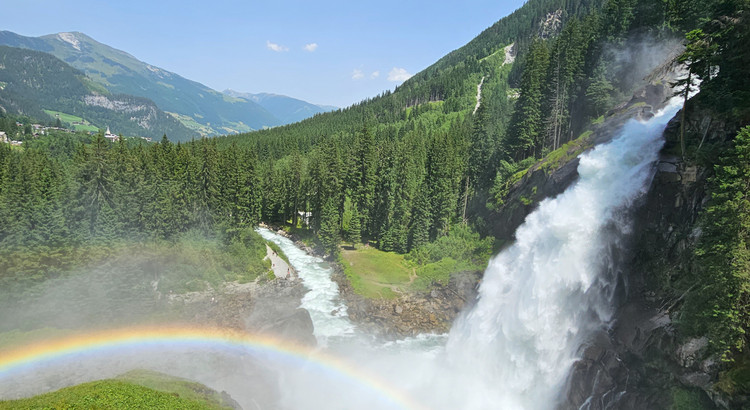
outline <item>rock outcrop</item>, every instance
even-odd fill
[[[502,240],[512,240],[516,230],[543,199],[556,196],[563,192],[577,179],[578,155],[614,138],[625,123],[631,119],[647,119],[666,104],[672,90],[664,82],[656,84],[649,84],[637,90],[629,101],[611,110],[601,123],[592,125],[591,129],[576,140],[566,145],[567,151],[555,160],[545,159],[530,167],[523,176],[510,187],[502,205],[496,211],[479,216],[487,222],[488,229],[486,233]]]
[[[311,346],[316,346],[316,340],[313,334],[313,325],[308,311],[299,308],[302,298],[307,291],[299,280],[274,279],[263,283],[227,283],[219,290],[213,290],[168,296],[169,303],[182,319],[193,324],[232,328],[249,332],[274,336],[290,342]]]
[[[436,285],[430,292],[402,294],[392,299],[375,299],[365,298],[355,293],[343,272],[337,268],[333,277],[339,286],[340,292],[346,303],[349,317],[360,329],[369,334],[388,339],[397,339],[414,336],[423,333],[448,333],[455,318],[467,307],[475,302],[481,272],[471,271],[462,272],[452,275],[448,285],[444,286]]]

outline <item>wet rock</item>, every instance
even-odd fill
[[[681,382],[688,386],[696,387],[704,389],[710,388],[711,381],[712,377],[708,374],[703,372],[695,372],[687,374],[680,377]]]
[[[477,285],[481,272],[461,272],[453,275],[448,285],[444,286],[437,285],[431,292],[402,294],[393,299],[366,299],[356,294],[338,265],[334,265],[334,274],[332,278],[339,285],[340,293],[346,304],[349,317],[363,332],[390,339],[398,339],[424,333],[443,333],[448,332],[453,321],[465,307],[475,302]]]
[[[278,317],[265,323],[258,329],[261,333],[273,335],[283,340],[308,346],[315,346],[317,342],[313,334],[314,328],[309,312],[304,309],[296,309],[293,313],[286,316]]]
[[[677,173],[677,168],[676,164],[669,162],[659,162],[658,167],[658,172],[663,173]]]
[[[682,366],[688,368],[693,367],[705,352],[708,347],[708,340],[705,336],[703,337],[690,339],[686,342],[678,347],[676,353],[678,363]]]

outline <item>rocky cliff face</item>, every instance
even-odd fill
[[[602,122],[594,125],[577,139],[568,143],[557,152],[540,161],[528,169],[523,176],[510,187],[502,205],[495,212],[480,216],[488,222],[489,234],[502,240],[512,240],[516,230],[543,199],[558,195],[567,189],[577,178],[578,156],[596,145],[610,141],[627,121],[633,118],[648,118],[665,105],[671,93],[671,89],[667,86],[665,81],[646,85],[635,92],[630,100],[611,110]]]
[[[397,339],[414,336],[424,333],[447,333],[458,314],[476,301],[477,288],[481,272],[469,271],[453,274],[448,285],[444,286],[436,285],[430,292],[409,294],[402,294],[393,299],[371,299],[362,297],[354,292],[347,278],[340,268],[336,267],[336,271],[332,279],[336,281],[347,306],[347,312],[351,320],[365,333],[388,339]]]
[[[307,290],[300,280],[274,279],[263,283],[253,282],[245,284],[235,283],[224,284],[220,289],[171,295],[167,295],[168,305],[183,320],[193,324],[232,328],[248,332],[274,336],[292,343],[310,346],[315,346],[317,342],[313,334],[313,323],[307,310],[299,308],[301,301]]]

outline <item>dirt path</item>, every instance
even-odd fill
[[[288,275],[291,277],[295,277],[296,275],[293,268],[288,265],[287,262],[282,259],[277,255],[273,249],[266,245],[267,251],[267,255],[265,259],[270,259],[272,263],[272,268],[274,273],[277,278],[284,278]]]

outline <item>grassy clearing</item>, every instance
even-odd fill
[[[186,127],[191,130],[198,132],[202,136],[216,135],[219,132],[208,126],[199,123],[193,118],[189,116],[171,112],[165,112],[182,123]]]
[[[223,133],[244,133],[254,131],[254,129],[247,125],[242,122],[230,122],[228,121],[224,123],[227,124],[219,129],[226,131]]]
[[[118,380],[102,380],[69,387],[53,392],[25,399],[0,402],[0,409],[127,409],[138,408],[161,409],[220,409],[227,408],[205,399],[196,399],[180,397],[178,393],[159,391],[136,384]]]
[[[71,127],[76,131],[97,132],[99,131],[99,128],[84,119],[83,118],[61,112],[49,110],[43,110],[53,118],[59,117],[62,123],[66,124]],[[74,122],[79,124],[72,125]]]
[[[479,240],[477,235],[468,239],[455,236],[446,237],[411,254],[403,255],[391,252],[386,252],[370,247],[363,247],[356,250],[342,249],[339,260],[355,292],[363,297],[388,299],[396,297],[399,293],[422,292],[428,291],[436,285],[447,286],[452,275],[456,272],[482,270],[492,250],[492,240]]]
[[[363,247],[356,250],[342,250],[339,261],[344,268],[345,273],[356,293],[367,298],[382,298],[387,299],[394,298],[397,292],[405,291],[409,287],[413,270],[405,259],[403,255],[391,252],[384,252],[371,247]]]

